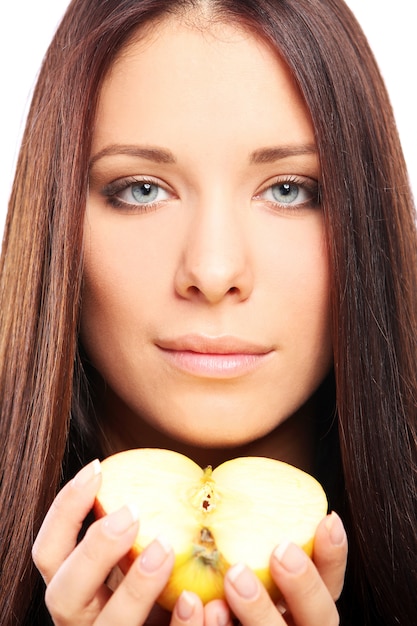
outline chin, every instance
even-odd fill
[[[269,431],[269,429],[249,428],[243,419],[239,424],[228,426],[225,422],[213,423],[213,421],[207,425],[199,425],[196,430],[195,423],[190,427],[185,427],[168,431],[164,429],[166,435],[172,439],[176,440],[183,444],[194,447],[203,448],[232,448],[246,445],[265,436]],[[246,427],[242,428],[243,424]]]

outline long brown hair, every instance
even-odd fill
[[[237,20],[269,41],[289,63],[311,112],[322,168],[322,204],[326,222],[332,278],[332,311],[335,391],[342,463],[340,505],[349,531],[350,555],[345,593],[341,606],[342,624],[412,624],[417,618],[416,396],[417,392],[417,244],[414,210],[406,171],[388,97],[362,31],[342,0],[211,0],[211,17]],[[34,607],[42,604],[40,580],[30,561],[31,543],[60,485],[76,468],[96,454],[93,438],[88,436],[87,380],[77,342],[82,279],[82,223],[88,183],[88,163],[96,103],[101,83],[116,54],[138,28],[169,13],[199,8],[198,0],[73,0],[47,53],[33,100],[20,153],[5,231],[1,264],[0,411],[1,462],[0,624],[44,623]]]

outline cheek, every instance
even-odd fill
[[[84,272],[80,335],[83,345],[96,368],[105,376],[109,376],[122,354],[131,353],[134,345],[136,354],[142,349],[150,322],[165,308],[162,302],[169,291],[169,268],[172,263],[171,254],[167,238],[161,243],[162,236],[157,237],[153,229],[139,228],[135,220],[129,221],[127,228],[125,220],[121,225],[113,220],[100,219],[92,207],[85,227],[84,250]]]
[[[115,317],[114,306],[114,294],[107,281],[104,280],[100,272],[93,271],[90,265],[90,259],[85,259],[85,265],[82,298],[80,333],[81,340],[84,347],[95,365],[97,365],[97,355],[108,352],[108,348],[111,347],[112,324],[111,320]]]
[[[324,244],[320,244],[311,254],[300,254],[300,264],[299,273],[296,279],[298,284],[297,295],[305,335],[315,342],[315,336],[320,342],[320,337],[330,338],[330,285],[328,256]]]
[[[257,239],[263,243],[259,250],[259,255],[263,255],[263,263],[259,274],[269,276],[269,296],[287,317],[287,323],[289,327],[299,320],[308,319],[323,318],[323,322],[328,323],[329,307],[329,264],[322,217],[319,212],[302,221],[296,219],[280,222],[275,231],[265,232]]]
[[[90,357],[95,362],[111,351],[115,337],[118,328],[122,327],[128,317],[130,291],[129,284],[132,279],[126,271],[133,266],[132,260],[126,257],[126,247],[121,254],[122,246],[115,236],[97,227],[93,229],[87,223],[86,227],[84,261],[84,273],[80,331],[82,342]],[[128,310],[123,313],[124,308]]]
[[[107,317],[112,318],[121,316],[124,308],[128,317],[130,307],[139,303],[141,296],[149,291],[152,275],[156,278],[157,269],[151,246],[146,249],[146,238],[140,237],[134,227],[121,227],[110,219],[108,224],[96,218],[92,227],[87,223],[85,240],[84,271],[83,318],[87,319],[93,316],[101,318]]]
[[[300,360],[304,359],[306,364],[312,371],[316,370],[319,378],[329,370],[333,357],[331,334],[330,303],[330,275],[328,255],[324,237],[323,227],[320,219],[309,232],[299,238],[296,247],[290,245],[287,249],[287,263],[286,284],[287,304],[284,325],[290,330],[287,338],[289,342],[293,342],[295,350],[298,352]]]

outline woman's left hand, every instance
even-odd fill
[[[263,586],[253,572],[244,565],[238,564],[230,568],[225,578],[225,590],[227,604],[243,626],[338,626],[339,616],[335,603],[342,591],[347,557],[347,541],[342,522],[335,512],[325,518],[319,525],[315,535],[313,561],[299,548],[293,544],[283,544],[276,549],[271,557],[270,570],[276,584],[283,594],[283,604],[275,606]],[[205,608],[205,626],[219,626],[219,621],[211,616],[219,608],[217,602],[208,604]]]

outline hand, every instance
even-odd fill
[[[225,578],[225,589],[227,604],[243,626],[335,626],[339,624],[339,618],[335,603],[342,591],[347,555],[347,538],[341,521],[335,512],[321,521],[315,536],[313,560],[309,559],[301,549],[292,544],[283,544],[274,551],[270,563],[271,572],[276,584],[283,594],[283,604],[276,607],[255,575],[244,565],[238,564],[230,568]],[[218,622],[210,617],[210,604],[205,607],[206,617],[205,626],[218,626]]]
[[[167,582],[174,563],[173,550],[160,538],[152,542],[133,564],[127,574],[113,593],[105,583],[111,571],[132,546],[138,530],[137,515],[126,507],[93,523],[82,540],[77,545],[77,539],[84,520],[92,508],[101,480],[98,462],[93,462],[78,473],[74,480],[67,484],[57,496],[44,521],[33,547],[33,559],[47,586],[45,602],[56,626],[140,626],[146,623],[157,598]],[[167,612],[159,613],[156,623],[160,626],[165,623],[174,626],[204,626],[204,609],[198,597],[185,591],[179,599],[171,617]],[[215,603],[212,607],[213,614],[217,612]],[[225,612],[221,604],[218,610]]]
[[[203,607],[199,598],[188,591],[180,596],[170,619],[168,612],[155,611],[154,603],[168,580],[174,561],[173,552],[162,538],[156,539],[136,560],[114,593],[104,584],[110,572],[131,547],[138,530],[137,515],[127,507],[92,524],[82,541],[76,544],[84,520],[91,509],[101,481],[96,462],[84,468],[58,495],[46,517],[33,547],[33,558],[47,585],[45,601],[56,626],[110,626],[122,623],[126,626],[140,626],[147,624],[178,626],[231,626],[230,609],[224,601],[214,601]],[[232,567],[225,580],[226,600],[243,626],[282,626],[295,624],[299,626],[331,626],[338,623],[337,613],[333,602],[341,592],[347,549],[347,541],[340,521],[333,513],[319,527],[315,538],[314,559],[317,567],[295,547],[290,546],[283,556],[282,546],[271,559],[271,571],[286,600],[289,612],[282,617],[253,573],[239,565]],[[293,549],[304,563],[298,572],[288,572],[284,566],[290,556],[295,564]],[[339,542],[332,543],[331,536],[337,537],[338,528],[343,535]]]

